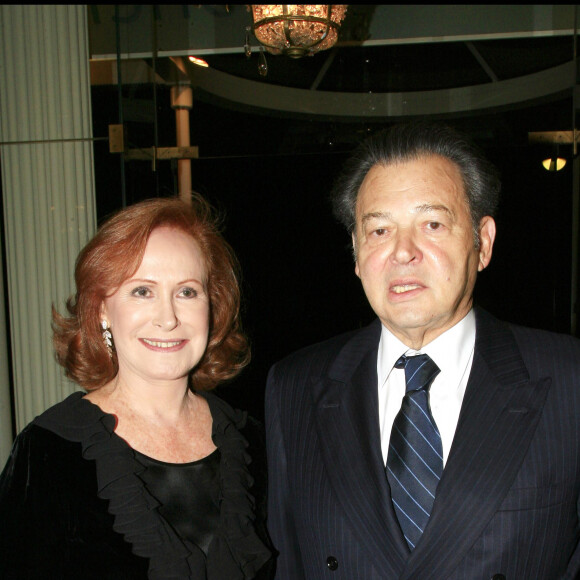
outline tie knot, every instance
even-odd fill
[[[395,368],[405,368],[406,392],[416,391],[422,389],[428,390],[432,382],[439,373],[440,370],[432,359],[426,354],[411,356],[402,355],[395,364]]]

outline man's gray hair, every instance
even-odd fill
[[[393,163],[409,161],[432,155],[437,155],[448,159],[457,166],[462,177],[470,211],[474,233],[475,245],[479,247],[479,223],[484,216],[494,216],[498,205],[501,186],[497,170],[484,156],[480,149],[465,136],[444,124],[425,122],[400,124],[379,132],[366,139],[356,148],[335,184],[331,195],[334,216],[352,233],[356,230],[356,201],[361,186],[367,174],[374,165],[386,166]]]

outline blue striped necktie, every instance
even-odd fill
[[[441,438],[430,410],[428,389],[440,370],[428,355],[403,356],[395,363],[395,368],[405,368],[406,391],[401,408],[393,424],[386,466],[393,504],[402,530],[410,549],[414,549],[422,534],[429,519],[435,496],[436,489],[443,471],[443,458]]]

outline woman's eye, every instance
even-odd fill
[[[429,222],[427,225],[428,229],[432,230],[436,230],[441,228],[442,224],[438,222]]]
[[[146,287],[137,287],[139,288],[135,288],[132,292],[132,295],[139,297],[148,297],[150,294],[150,290]]]
[[[373,235],[376,236],[381,236],[385,235],[386,231],[387,231],[386,228],[378,228],[373,231]]]
[[[194,298],[198,295],[197,291],[194,288],[188,287],[182,289],[180,293],[183,297],[188,298]]]

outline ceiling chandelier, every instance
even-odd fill
[[[298,58],[331,48],[336,43],[339,30],[347,9],[347,5],[251,5],[253,20],[253,31],[258,41],[272,54],[284,54],[292,58]]]

